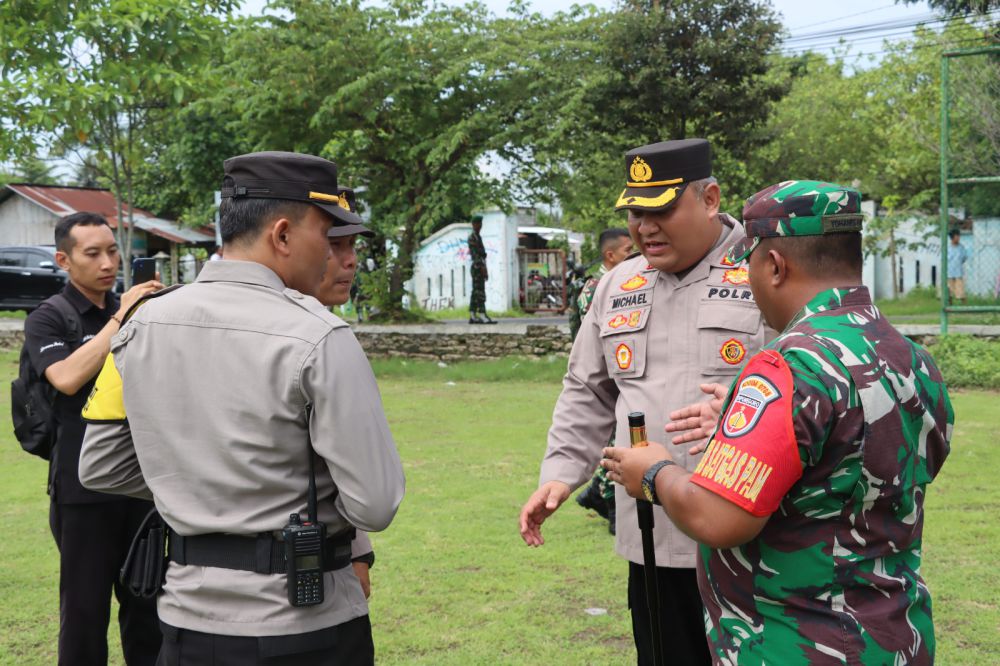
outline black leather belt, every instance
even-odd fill
[[[250,571],[262,574],[287,574],[287,567],[284,541],[277,539],[270,533],[248,536],[214,533],[186,537],[179,535],[171,529],[169,533],[168,558],[176,563]],[[324,542],[323,571],[332,571],[345,567],[351,563],[351,543],[355,535],[354,529],[328,537]]]

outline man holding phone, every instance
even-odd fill
[[[135,531],[152,503],[87,490],[81,486],[77,471],[84,430],[80,412],[109,351],[112,337],[117,333],[124,314],[142,297],[163,287],[153,279],[134,286],[119,299],[113,292],[121,259],[113,232],[102,215],[82,211],[61,219],[55,227],[56,263],[70,275],[66,287],[30,314],[25,323],[25,344],[35,371],[57,390],[54,406],[58,434],[49,467],[50,526],[60,554],[60,626],[58,652],[60,664],[96,664],[108,662],[107,633],[112,588],[120,603],[119,620],[124,657],[127,664],[154,664],[161,642],[154,604],[127,594],[116,580]]]

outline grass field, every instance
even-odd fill
[[[388,415],[406,469],[407,495],[394,524],[373,539],[379,557],[373,572],[372,618],[379,664],[473,665],[514,664],[634,664],[624,585],[627,565],[612,553],[612,541],[602,520],[569,503],[546,526],[547,545],[534,551],[522,545],[516,523],[520,505],[536,485],[538,467],[564,361],[509,360],[438,367],[435,363],[375,362]],[[929,493],[924,546],[924,573],[934,597],[939,663],[981,665],[1000,661],[1000,579],[994,561],[1000,538],[1000,493],[992,473],[1000,466],[1000,450],[991,442],[997,427],[994,392],[956,392],[958,416],[953,453]],[[56,554],[48,531],[44,464],[20,452],[7,426],[0,433],[0,526],[5,534],[0,546],[0,664],[26,665],[55,663],[53,641],[58,628]],[[14,353],[0,354],[0,420],[9,423],[7,387],[17,365]],[[591,608],[605,609],[607,614],[589,615]],[[118,640],[110,631],[114,655]]]

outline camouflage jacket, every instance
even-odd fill
[[[935,477],[949,451],[954,415],[941,375],[927,352],[898,333],[877,311],[864,287],[824,291],[812,299],[777,338],[746,364],[723,406],[723,418],[691,480],[757,515],[770,515],[762,531],[752,541],[733,549],[700,548],[698,572],[714,660],[721,664],[931,664],[934,657],[934,641],[930,594],[920,575],[924,487]]]
[[[471,262],[473,267],[484,267],[487,259],[487,254],[481,234],[472,231],[467,240]]]
[[[577,305],[581,318],[589,311],[599,280],[609,271],[602,262],[596,275],[589,278],[584,285],[577,299]]]

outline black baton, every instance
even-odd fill
[[[657,574],[655,557],[653,508],[651,502],[636,499],[638,524],[642,540],[644,578],[648,610],[650,619],[653,660],[655,666],[663,666],[663,653],[659,617]],[[644,412],[632,412],[628,414],[631,448],[647,446]]]

